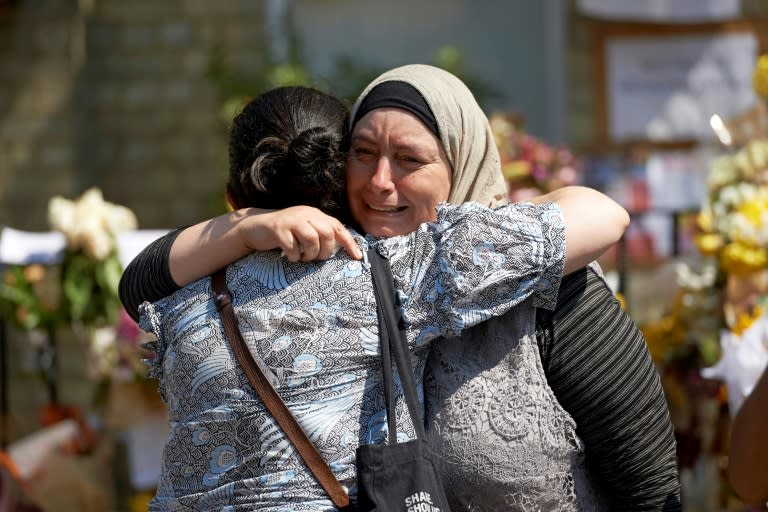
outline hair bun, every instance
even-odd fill
[[[257,191],[269,193],[274,187],[279,175],[286,166],[289,150],[289,144],[277,137],[266,137],[254,147],[253,153],[256,155],[250,167],[250,171],[247,175],[245,183],[251,182]]]
[[[341,150],[341,141],[321,127],[314,127],[304,131],[292,140],[287,150],[287,163],[297,170],[306,170],[307,172],[298,172],[296,177],[301,177],[301,181],[309,187],[326,186],[332,181],[339,179],[339,165],[343,169],[345,162],[345,156]]]
[[[288,156],[292,159],[294,163],[302,166],[310,166],[318,160],[327,161],[338,151],[338,145],[331,135],[327,133],[322,127],[314,127],[304,131],[292,140],[288,148]]]

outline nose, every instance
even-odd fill
[[[394,175],[391,163],[389,158],[383,156],[378,159],[376,168],[370,179],[371,188],[378,191],[386,191],[388,192],[394,190],[394,183],[393,179]]]

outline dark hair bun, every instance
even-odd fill
[[[318,204],[320,208],[329,212],[339,210],[342,206],[339,202],[340,197],[344,196],[346,156],[342,149],[343,142],[338,134],[334,134],[321,127],[314,127],[304,131],[292,140],[287,150],[286,163],[294,171],[289,174],[293,177],[291,185],[296,198],[296,204]]]
[[[332,134],[327,133],[322,127],[314,127],[303,132],[293,139],[287,149],[287,164],[293,166],[295,171],[302,171],[296,173],[297,185],[304,184],[316,191],[321,190],[331,182],[339,178],[339,166],[344,167],[345,159],[340,149],[340,140],[335,139]]]
[[[256,191],[264,193],[273,193],[281,172],[286,168],[289,144],[285,141],[277,137],[264,137],[255,147],[253,151],[255,156],[250,167],[250,171],[243,177],[246,183],[251,183]]]
[[[269,91],[252,100],[234,120],[230,138],[230,178],[227,186],[228,194],[235,207],[255,206],[265,208],[282,208],[302,204],[316,207],[332,215],[346,217],[345,168],[348,140],[348,112],[344,104],[334,97],[311,88],[299,87],[285,87]]]

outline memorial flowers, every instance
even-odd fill
[[[104,376],[109,366],[103,361],[116,359],[114,344],[121,306],[117,289],[122,271],[115,239],[119,233],[137,229],[137,218],[130,209],[104,200],[101,190],[92,187],[74,201],[57,195],[48,202],[48,221],[52,230],[62,233],[66,242],[59,265],[13,265],[7,268],[0,284],[0,302],[6,314],[17,326],[35,332],[41,332],[51,340],[61,328],[69,328],[88,343],[89,356],[94,364],[94,373]],[[111,332],[111,338],[106,341],[105,332]],[[41,338],[37,334],[30,339]]]
[[[502,171],[509,186],[509,195],[511,201],[520,201],[536,195],[580,182],[579,164],[572,152],[565,148],[552,146],[525,131],[521,116],[511,113],[496,112],[489,119],[494,138],[500,155]]]

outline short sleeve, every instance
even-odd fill
[[[521,203],[490,209],[475,203],[467,203],[459,206],[442,204],[438,208],[438,221],[420,226],[413,234],[383,240],[378,243],[379,250],[390,260],[406,322],[418,342],[442,335],[458,335],[465,329],[494,316],[502,315],[517,304],[532,297],[536,306],[553,309],[564,267],[565,245],[563,216],[556,203],[539,204]]]
[[[169,254],[172,246],[177,237],[186,228],[179,228],[155,240],[142,250],[126,267],[119,282],[119,293],[120,299],[126,311],[134,320],[138,321],[140,304],[146,301],[154,301],[170,295],[181,288],[171,278],[169,266]]]

